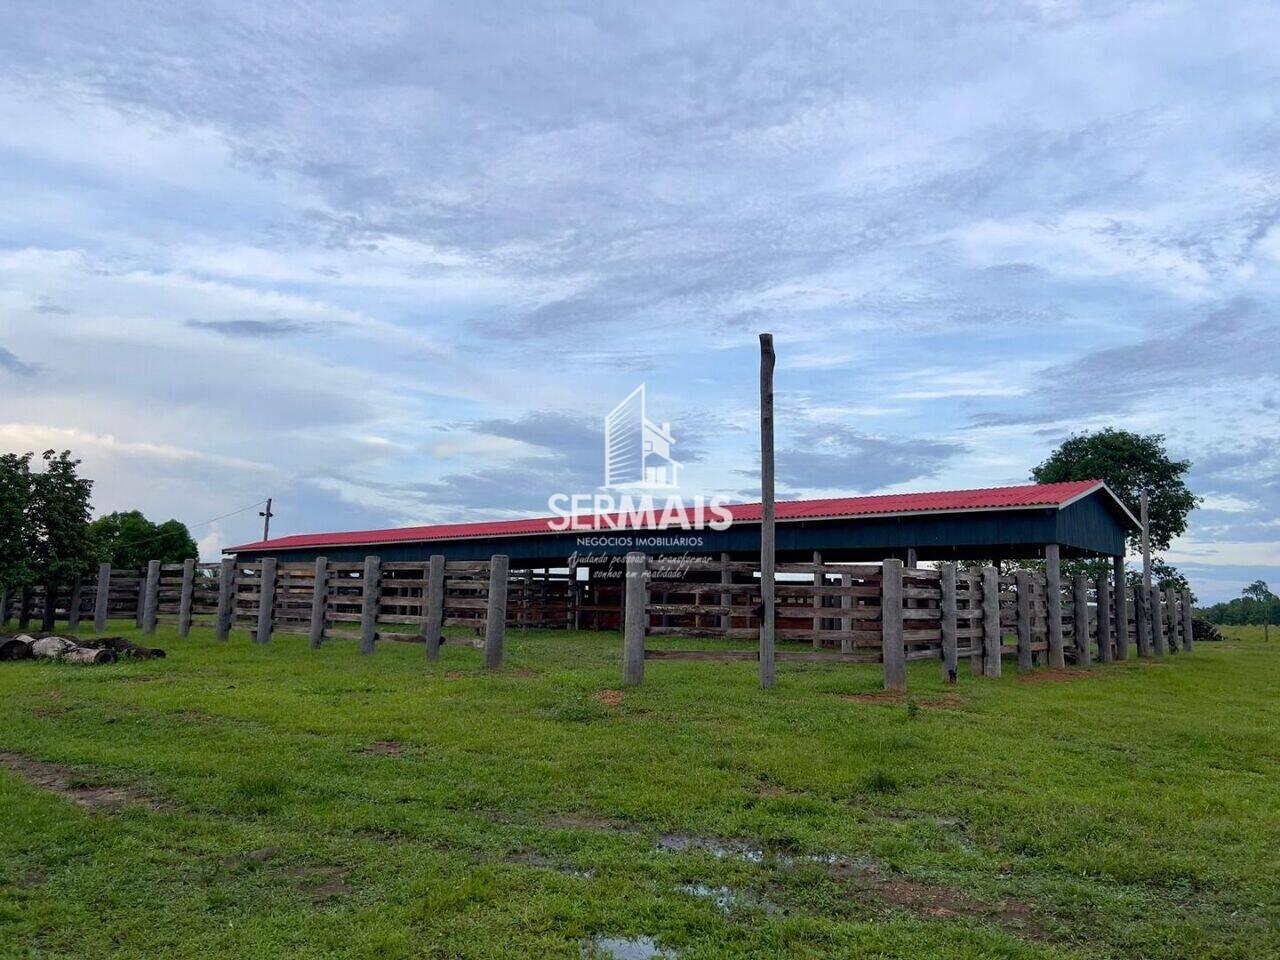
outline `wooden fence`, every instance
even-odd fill
[[[444,627],[471,627],[489,665],[499,665],[505,629],[625,628],[624,658],[636,683],[646,659],[754,659],[756,650],[645,650],[644,637],[676,636],[758,640],[761,602],[759,564],[722,558],[682,560],[677,567],[634,554],[627,558],[626,577],[579,582],[575,574],[509,569],[506,556],[484,561],[381,562],[376,556],[357,562],[283,563],[276,561],[162,564],[153,560],[145,570],[118,571],[103,563],[95,580],[75,583],[51,598],[56,615],[74,630],[82,618],[92,618],[96,630],[103,631],[109,618],[131,617],[149,633],[160,622],[175,622],[182,637],[194,626],[211,627],[222,640],[237,626],[265,644],[275,632],[307,635],[313,648],[335,638],[357,639],[363,652],[372,652],[382,626],[411,628],[387,631],[385,637],[422,640],[433,657]],[[825,563],[777,564],[776,638],[789,645],[776,652],[779,659],[883,664],[886,687],[904,688],[908,661],[936,660],[946,681],[955,682],[963,659],[974,675],[1000,676],[1005,658],[1022,670],[1114,660],[1192,650],[1191,605],[1186,594],[1117,587],[1112,577],[1063,583],[1054,591],[1044,571],[1019,570],[1001,576],[995,568],[967,569],[943,563],[937,570],[905,567],[897,559],[878,564]],[[0,623],[16,617],[23,630],[50,600],[39,587],[0,597]]]

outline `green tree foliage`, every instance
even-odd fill
[[[99,557],[118,569],[143,569],[149,560],[173,563],[198,556],[198,548],[187,527],[175,518],[159,524],[150,521],[138,510],[107,514],[94,521],[91,526]]]
[[[1231,625],[1239,625],[1280,624],[1280,598],[1275,595],[1264,581],[1258,580],[1243,589],[1241,597],[1228,602],[1216,604],[1203,611],[1205,618],[1216,624]]]
[[[1167,550],[1173,538],[1186,531],[1188,515],[1200,500],[1186,486],[1184,478],[1191,465],[1189,460],[1174,460],[1168,455],[1162,434],[1142,435],[1128,431],[1109,428],[1097,432],[1073,435],[1031,472],[1033,479],[1041,483],[1101,479],[1137,517],[1142,489],[1148,490],[1150,539],[1153,550]],[[1141,548],[1140,534],[1130,536],[1130,545],[1135,551]]]
[[[63,585],[89,571],[95,560],[94,543],[89,532],[90,500],[93,482],[78,475],[79,460],[72,459],[69,451],[46,450],[43,454],[44,470],[31,475],[30,496],[25,537],[34,583]]]
[[[27,549],[26,532],[32,492],[32,480],[30,468],[31,454],[6,453],[0,456],[0,587],[13,588],[30,585],[34,577]]]
[[[1189,490],[1184,479],[1192,464],[1187,460],[1174,460],[1168,454],[1162,434],[1142,435],[1129,431],[1109,428],[1096,432],[1073,435],[1065,441],[1043,462],[1032,470],[1032,479],[1040,483],[1101,479],[1135,516],[1139,516],[1141,491],[1147,490],[1149,498],[1149,530],[1152,551],[1168,549],[1172,539],[1186,531],[1188,515],[1200,499]],[[1110,576],[1111,560],[1104,558],[1063,562],[1064,579],[1079,574],[1092,578]],[[1158,581],[1164,589],[1189,590],[1187,579],[1173,566],[1158,558],[1153,558],[1153,582]],[[1128,538],[1132,552],[1141,551],[1141,534],[1138,530]],[[1129,571],[1130,583],[1134,582],[1134,573]]]

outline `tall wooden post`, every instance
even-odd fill
[[[317,557],[314,563],[314,578],[309,621],[309,648],[318,650],[323,644],[326,629],[328,588],[327,579],[327,557]]]
[[[813,562],[819,569],[815,570],[813,576],[814,594],[812,600],[813,613],[812,618],[812,628],[813,632],[812,643],[813,649],[819,650],[823,647],[820,632],[823,620],[821,613],[824,605],[824,599],[820,589],[825,586],[825,572],[821,568],[822,562],[822,553],[818,551],[813,551]]]
[[[773,376],[776,361],[772,334],[760,334],[761,476],[762,510],[761,533],[761,590],[762,598],[759,637],[759,681],[762,689],[772,689],[776,683],[775,640],[775,518]]]
[[[507,586],[509,566],[509,558],[504,555],[494,555],[491,560],[487,607],[486,629],[484,654],[485,668],[491,670],[498,669],[502,664],[505,633]]]
[[[904,690],[907,685],[906,662],[903,623],[903,562],[897,559],[888,559],[883,562],[882,573],[881,608],[882,654],[885,688],[891,690]]]
[[[720,571],[720,584],[725,587],[733,584],[733,574],[730,564],[730,554],[723,551],[720,555],[721,566]],[[732,612],[723,612],[719,619],[720,629],[727,632],[732,629]],[[731,611],[733,604],[733,591],[721,591],[720,596],[720,605]]]
[[[844,615],[840,621],[841,637],[840,644],[842,653],[847,654],[853,653],[853,639],[851,635],[853,623],[851,612],[854,605],[852,593],[847,592],[852,586],[852,575],[848,573],[843,573],[840,578],[841,586],[847,591],[840,599],[840,605]]]
[[[1028,570],[1020,569],[1015,572],[1018,669],[1020,673],[1031,671],[1034,667],[1031,607],[1031,578]]]
[[[7,625],[9,618],[9,610],[11,591],[9,587],[0,588],[0,629]]]
[[[1191,653],[1193,649],[1194,634],[1192,601],[1190,592],[1182,592],[1182,621],[1183,625],[1182,640],[1184,652]]]
[[[262,560],[260,566],[260,580],[258,614],[255,642],[259,644],[269,644],[272,639],[274,622],[275,586],[278,559],[269,557]]]
[[[98,575],[94,603],[94,615],[93,628],[95,632],[102,633],[106,628],[108,615],[111,578],[111,563],[100,563],[98,570]]]
[[[160,561],[152,560],[148,562],[144,587],[143,620],[142,628],[145,634],[154,634],[156,629],[159,597]]]
[[[424,645],[424,654],[427,661],[433,662],[439,659],[439,649],[443,638],[445,579],[445,557],[441,555],[431,555],[427,571],[427,581],[424,598],[425,607],[422,634]],[[576,577],[576,566],[573,570]]]
[[[914,547],[908,547],[905,566],[909,569],[914,569],[918,568],[918,550]]]
[[[1167,650],[1172,656],[1180,652],[1179,638],[1180,618],[1176,604],[1176,592],[1167,589],[1163,594],[1164,609],[1163,613],[1167,636]]]
[[[999,603],[999,580],[998,571],[995,567],[990,566],[982,568],[983,613],[983,672],[987,678],[999,678],[1002,674],[1002,645]]]
[[[1114,603],[1115,613],[1115,658],[1119,660],[1127,660],[1129,656],[1130,642],[1128,623],[1128,609],[1126,593],[1127,581],[1123,555],[1113,558]],[[1109,643],[1105,652],[1100,651],[1100,659],[1108,663],[1112,657]]]
[[[224,641],[228,639],[235,615],[235,594],[236,562],[235,558],[223,558],[220,563],[218,603],[216,616],[215,635],[217,640]]]
[[[367,555],[363,567],[361,612],[359,645],[361,655],[371,655],[375,650],[377,621],[379,611],[381,590],[380,577],[381,558],[375,555]]]
[[[1047,544],[1045,548],[1046,570],[1046,582],[1048,629],[1048,660],[1050,668],[1061,668],[1065,666],[1065,660],[1062,621],[1062,591],[1060,567],[1060,544]]]
[[[955,684],[958,680],[958,611],[956,567],[954,563],[943,563],[940,568],[940,592],[941,666],[942,678],[945,683]],[[846,632],[848,628],[847,622],[843,627]]]
[[[72,633],[77,631],[81,615],[81,608],[83,597],[83,584],[82,577],[76,576],[73,582],[68,607],[68,630]]]
[[[1077,664],[1084,666],[1092,665],[1092,653],[1089,609],[1087,592],[1088,588],[1086,577],[1077,574],[1073,579],[1073,629],[1075,638],[1076,658]]]
[[[196,560],[192,558],[186,558],[183,563],[183,568],[180,597],[178,623],[178,633],[181,638],[187,638],[191,629],[195,571]]]
[[[578,574],[578,564],[575,558],[570,563],[568,569],[569,600],[570,608],[570,622],[572,629],[576,631],[581,629],[581,616],[580,612],[581,596]]]
[[[626,555],[625,583],[623,685],[630,686],[638,685],[643,682],[644,668],[645,631],[647,618],[646,605],[646,555],[639,552],[631,552]]]
[[[1138,638],[1138,657],[1151,657],[1153,650],[1153,615],[1151,607],[1152,573],[1149,532],[1149,502],[1147,490],[1142,490],[1140,498],[1140,511],[1142,570],[1142,588],[1134,590],[1135,616]]]
[[[1160,588],[1152,587],[1148,597],[1148,606],[1151,611],[1151,633],[1152,651],[1156,657],[1163,657],[1165,653],[1165,633]]]
[[[1110,662],[1112,658],[1112,594],[1111,585],[1107,577],[1104,575],[1097,578],[1097,623],[1098,655],[1100,662]],[[1123,618],[1123,586],[1116,604],[1116,628],[1122,632],[1127,628]]]

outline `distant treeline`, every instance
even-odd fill
[[[1258,599],[1251,597],[1240,597],[1227,602],[1219,603],[1204,609],[1200,614],[1212,623],[1224,625],[1271,624],[1280,624],[1280,597],[1272,596],[1265,599]]]

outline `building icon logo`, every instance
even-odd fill
[[[679,485],[678,476],[681,464],[670,456],[674,441],[669,423],[657,424],[647,418],[646,411],[645,386],[642,382],[604,418],[605,438],[604,489],[673,488]]]

